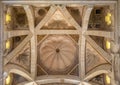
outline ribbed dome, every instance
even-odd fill
[[[52,71],[63,71],[68,68],[71,67],[75,60],[76,48],[76,47],[72,40],[67,37],[68,36],[52,35],[54,36],[49,36],[45,41],[44,39],[44,43],[43,41],[39,49],[40,58],[40,62],[48,69]]]

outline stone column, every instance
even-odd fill
[[[3,72],[3,68],[2,70],[3,66],[3,58],[2,60],[3,54],[3,48],[2,50],[3,44],[3,34],[2,21],[2,2],[0,0],[0,85],[3,85],[3,78],[2,80],[3,74],[2,76]]]

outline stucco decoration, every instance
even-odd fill
[[[50,36],[42,42],[40,47],[39,49],[39,53],[40,61],[44,66],[46,68],[50,70],[51,71],[59,72],[64,71],[69,68],[74,64],[76,57],[75,59],[76,55],[76,47],[72,40],[67,37],[68,36],[62,35],[53,35],[51,36]]]

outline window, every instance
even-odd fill
[[[101,14],[101,9],[96,9],[96,14]]]

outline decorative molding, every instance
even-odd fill
[[[105,64],[101,65],[92,70],[88,73],[86,75],[84,79],[86,81],[88,81],[98,75],[103,74],[111,73],[111,71],[110,71],[112,68],[113,67],[109,64]]]
[[[90,17],[91,13],[93,9],[93,5],[87,5],[89,6],[85,6],[84,9],[85,11],[83,12],[85,12],[82,17],[83,17],[82,22],[82,31],[83,33],[87,31]]]
[[[70,4],[82,4],[86,5],[91,4],[102,5],[100,4],[104,5],[117,3],[117,0],[107,0],[97,1],[99,0],[92,1],[84,0],[85,1],[80,0],[79,1],[77,0],[72,1],[72,0],[67,1],[69,0],[61,1],[55,1],[57,0],[47,1],[49,0],[45,1],[43,0],[39,1],[35,0],[37,1],[16,1],[18,2],[14,1],[2,1],[2,3],[9,4],[19,4],[17,3],[22,4],[30,4],[28,5],[35,4],[65,4],[63,5]]]
[[[89,35],[102,37],[113,39],[114,39],[114,32],[102,31],[90,30],[89,30],[84,33],[87,35]]]
[[[52,34],[76,34],[76,35],[81,33],[77,30],[41,30],[39,31],[35,32],[39,35]]]
[[[34,82],[36,82],[38,84],[42,84],[55,83],[64,83],[73,84],[77,84],[78,85],[80,82],[79,78],[75,76],[66,76],[62,75],[64,76],[60,75],[50,75],[52,76],[48,75],[50,76],[45,76],[37,77],[37,78]],[[20,85],[29,84],[33,82],[23,82],[25,83],[19,84]]]
[[[31,79],[31,74],[29,72],[22,68],[17,65],[11,64],[7,64],[4,69],[7,73],[14,73],[24,77],[25,78],[29,81],[33,81],[32,77]]]
[[[84,32],[88,31],[87,30],[89,20],[91,12],[93,8],[93,6],[84,6],[87,7],[85,11],[84,10],[83,14],[82,18],[83,16],[82,23],[82,27],[81,34],[79,36],[79,68],[80,72],[79,70],[79,75],[82,81],[84,79],[85,75],[85,49],[86,41],[86,37],[84,36]]]
[[[4,40],[7,40],[9,38],[16,37],[17,36],[28,35],[30,32],[26,30],[16,30],[12,31],[5,31],[4,35],[6,36]]]

